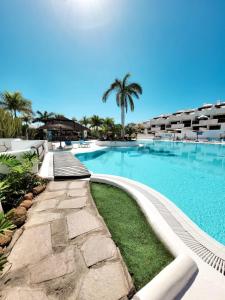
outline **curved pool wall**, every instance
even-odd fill
[[[202,229],[211,236],[221,243],[225,244],[224,224],[225,206],[225,147],[221,145],[163,142],[145,142],[140,147],[110,148],[89,153],[77,154],[77,156],[87,167],[91,171],[95,173],[99,173],[115,175],[126,177],[140,182],[145,184],[160,192],[170,199]]]

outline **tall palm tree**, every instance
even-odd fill
[[[38,111],[36,112],[37,116],[34,120],[34,122],[43,122],[43,121],[54,117],[55,114],[53,112],[49,112],[45,111],[44,112]]]
[[[20,92],[7,92],[7,91],[0,94],[0,106],[5,109],[9,111],[13,114],[16,119],[17,116],[17,112],[22,113],[32,113],[31,101],[24,98]]]
[[[95,129],[97,133],[98,135],[99,133],[99,127],[103,124],[103,120],[98,116],[97,115],[93,115],[90,119],[90,121],[91,127]]]
[[[117,106],[119,106],[121,110],[121,122],[122,128],[121,132],[122,138],[124,138],[125,132],[125,113],[127,113],[128,107],[129,105],[132,112],[133,110],[134,112],[134,98],[140,99],[139,98],[142,93],[142,87],[137,83],[129,83],[128,80],[130,76],[130,74],[126,74],[126,76],[121,80],[115,79],[115,80],[111,85],[109,89],[105,92],[102,98],[102,102],[106,102],[111,92],[115,92],[116,94],[116,100]]]
[[[89,118],[85,116],[79,121],[82,125],[83,125],[87,127],[90,123],[90,118]]]

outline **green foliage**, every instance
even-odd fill
[[[21,135],[22,127],[22,123],[21,119],[17,118],[13,118],[13,116],[8,112],[2,109],[0,109],[0,138],[12,138]]]
[[[0,212],[0,234],[5,234],[3,233],[7,230],[13,230],[15,227],[15,225],[5,216],[3,212]]]
[[[4,234],[5,231],[9,230],[13,230],[15,227],[15,225],[5,216],[3,212],[0,212],[0,234]],[[7,260],[4,254],[1,253],[0,256],[0,273],[3,269],[5,264],[6,264]],[[1,189],[1,181],[0,183],[0,191]]]
[[[9,171],[7,175],[3,179],[0,183],[0,187],[3,186],[0,193],[0,199],[3,205],[8,209],[16,206],[23,196],[26,193],[39,183],[36,176],[30,172],[33,167],[38,161],[37,155],[35,153],[27,152],[19,160],[14,156],[6,154],[0,156],[0,165],[2,164],[8,167]]]
[[[2,108],[9,111],[13,114],[16,119],[17,115],[17,112],[22,113],[32,113],[31,102],[30,100],[25,99],[21,93],[17,91],[15,92],[11,92],[5,91],[5,92],[0,94],[0,104]]]
[[[7,260],[4,254],[0,254],[0,273],[3,269],[5,264],[6,264]]]
[[[56,115],[52,112],[51,112],[43,111],[45,112],[38,111],[36,112],[37,116],[34,120],[34,122],[44,122],[44,121],[54,117]]]

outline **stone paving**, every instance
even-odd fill
[[[119,251],[112,239],[108,230],[97,210],[89,191],[89,181],[74,181],[50,182],[45,192],[38,196],[28,214],[28,219],[19,238],[12,249],[8,257],[8,263],[2,276],[0,284],[0,299],[5,300],[76,300],[126,300],[133,290],[133,284]]]

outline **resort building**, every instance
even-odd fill
[[[157,137],[166,137],[173,136],[177,138],[189,138],[191,139],[196,138],[196,132],[199,133],[199,137],[206,138],[221,138],[221,139],[225,137],[225,102],[218,101],[216,104],[205,104],[198,108],[189,109],[185,110],[180,110],[171,114],[166,114],[155,117],[149,121],[143,122],[145,129],[145,134],[151,134]]]

